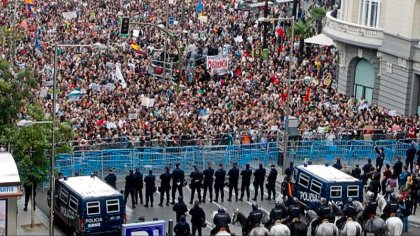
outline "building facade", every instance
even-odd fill
[[[390,110],[394,110],[401,115],[409,115],[420,114],[420,0],[342,0],[338,10],[327,13],[327,18],[324,33],[333,39],[339,53],[339,66],[338,89],[340,93],[366,99],[370,103],[375,103]]]

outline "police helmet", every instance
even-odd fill
[[[255,203],[252,204],[252,209],[254,210],[258,210],[259,206]]]
[[[275,208],[280,208],[282,206],[281,202],[277,201],[275,204]]]
[[[395,193],[391,193],[390,198],[391,201],[396,201],[397,199],[397,197]]]
[[[183,201],[183,197],[181,196],[179,196],[178,199],[179,202]]]
[[[225,212],[223,208],[219,208],[218,211],[218,213],[224,213]]]
[[[327,199],[325,198],[321,198],[320,201],[321,204],[324,205],[328,203]]]
[[[374,193],[372,192],[368,192],[367,195],[369,200],[374,200]]]
[[[352,203],[353,201],[354,200],[350,197],[347,199],[347,203]]]

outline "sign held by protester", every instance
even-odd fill
[[[229,59],[227,56],[207,56],[207,69],[228,69]]]
[[[76,11],[72,11],[70,12],[63,12],[62,14],[65,20],[69,20],[72,19],[77,18],[77,14]]]

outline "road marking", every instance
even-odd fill
[[[213,224],[207,220],[205,221],[206,223],[206,227],[211,230],[213,229]]]
[[[270,214],[267,210],[262,207],[259,207],[259,209],[263,211],[269,215]],[[250,204],[248,205],[253,205],[253,203],[249,201],[246,201],[246,203]]]

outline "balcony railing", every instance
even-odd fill
[[[382,41],[384,36],[383,29],[379,28],[368,27],[357,24],[350,22],[341,20],[336,18],[332,16],[332,12],[328,12],[326,24],[323,31],[327,35],[333,39],[337,41],[343,42],[359,46],[370,48],[377,48],[382,45]]]

